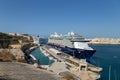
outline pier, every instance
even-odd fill
[[[100,74],[97,74],[102,71],[102,68],[94,66],[94,65],[87,63],[85,59],[80,59],[80,60],[73,57],[67,54],[56,49],[46,45],[42,45],[44,46],[40,46],[41,50],[42,50],[46,51],[49,55],[50,56],[54,58],[55,59],[57,60],[47,69],[50,70],[51,70],[58,74],[60,74],[62,72],[67,72],[67,71],[75,75],[75,77],[79,77],[80,80],[95,80],[100,78]],[[59,65],[61,66],[63,67],[59,67]]]

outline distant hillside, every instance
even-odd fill
[[[8,34],[0,32],[0,40],[3,39],[12,39],[12,36],[9,36]]]
[[[15,36],[9,35],[5,33],[0,32],[0,40],[1,40],[5,39],[3,40],[7,39],[5,40],[12,39],[17,39],[15,40],[21,39],[22,41],[23,37],[21,36]]]
[[[93,44],[120,44],[120,38],[117,39],[113,38],[94,38],[92,39],[88,39],[91,41],[88,43]]]

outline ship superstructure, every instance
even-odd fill
[[[58,35],[56,32],[50,36],[48,40],[48,44],[61,50],[62,51],[74,56],[78,58],[84,58],[88,60],[90,59],[95,52],[95,50],[89,46],[87,42],[89,41],[87,40],[85,40],[81,35],[73,33],[74,32],[68,32],[68,34],[67,34],[63,36],[64,35]]]

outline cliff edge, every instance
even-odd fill
[[[50,72],[36,68],[35,67],[28,64],[15,62],[0,62],[0,80],[64,80],[62,78],[57,75],[52,73],[53,72]]]

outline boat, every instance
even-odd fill
[[[80,59],[87,59],[85,60],[90,61],[90,59],[96,51],[96,50],[90,47],[87,42],[90,42],[81,36],[81,35],[73,33],[74,32],[68,32],[68,34],[64,35],[58,35],[56,31],[54,34],[50,35],[50,37],[48,39],[48,45],[49,45],[59,50],[63,51],[63,52],[73,56]]]
[[[50,60],[53,60],[53,57],[49,57]]]
[[[41,48],[40,47],[41,52],[46,56],[50,56],[49,55],[46,51]]]
[[[49,56],[49,54],[48,53],[44,53],[45,56]]]

